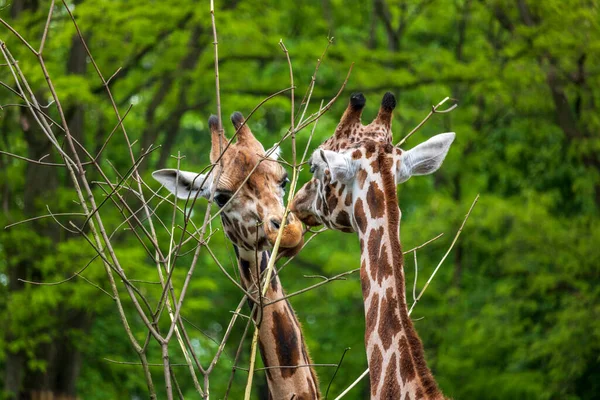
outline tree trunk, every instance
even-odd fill
[[[28,369],[28,354],[23,350],[15,352],[7,351],[5,364],[6,368],[4,379],[7,398],[30,399],[75,399],[77,379],[81,368],[81,353],[72,341],[70,336],[73,330],[88,331],[92,320],[89,314],[82,310],[69,309],[62,304],[55,309],[47,309],[48,314],[56,316],[57,326],[49,331],[59,332],[47,344],[28,351],[33,351],[35,359],[46,361],[46,369],[42,371],[32,371]],[[23,203],[24,218],[30,218],[45,213],[44,208],[46,204],[52,205],[56,198],[55,192],[58,186],[58,169],[29,162],[26,167]],[[8,298],[24,289],[24,283],[18,279],[42,280],[43,276],[38,264],[46,255],[43,251],[28,255],[11,255],[7,250],[8,280]],[[35,160],[45,157],[43,161],[50,162],[57,161],[52,155],[53,149],[48,140],[25,110],[20,110],[19,120],[26,144],[28,158]],[[67,73],[83,75],[86,70],[86,52],[76,34],[72,40],[72,44],[67,65]],[[84,126],[85,116],[83,106],[76,104],[66,110],[67,120],[73,136],[79,143],[84,144]],[[35,221],[28,226],[30,230],[43,237],[51,239],[53,249],[61,241],[65,239],[57,225],[47,221]],[[16,19],[22,11],[37,11],[39,3],[35,0],[14,0],[11,9],[11,16]],[[9,313],[4,339],[9,343],[21,338],[13,331]],[[35,95],[39,99],[45,98],[45,93],[39,93]],[[82,152],[78,151],[81,158],[86,159]],[[13,263],[10,259],[19,261]]]

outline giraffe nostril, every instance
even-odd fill
[[[273,225],[274,229],[279,229],[281,225],[281,221],[280,220],[272,219],[270,220],[272,227]]]

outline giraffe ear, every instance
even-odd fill
[[[211,178],[206,179],[206,174],[201,174],[173,169],[163,169],[152,172],[152,177],[160,183],[167,189],[181,199],[195,198],[196,196],[208,198],[210,193]]]
[[[404,182],[414,175],[426,175],[435,172],[442,164],[455,137],[455,132],[450,132],[437,135],[407,151],[403,151],[400,157],[399,167],[396,174],[396,183],[399,184]]]
[[[330,173],[332,182],[336,182],[347,183],[353,178],[356,172],[356,166],[352,159],[347,155],[328,150],[317,149],[313,154],[310,161],[311,170],[317,178],[322,179],[326,174]]]
[[[265,152],[266,154],[270,153],[269,158],[276,161],[280,159],[279,158],[281,154],[281,148],[277,145],[270,149]]]

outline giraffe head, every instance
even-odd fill
[[[212,163],[216,165],[212,172],[205,174],[168,169],[154,171],[152,176],[180,199],[209,198],[211,191],[215,190],[214,201],[222,210],[221,216],[225,233],[234,244],[244,249],[262,251],[270,249],[276,240],[280,227],[284,225],[280,246],[285,249],[288,255],[302,246],[302,223],[291,213],[284,219],[285,209],[283,199],[288,178],[287,172],[277,161],[279,148],[267,153],[262,145],[253,135],[242,114],[236,111],[230,118],[237,132],[237,140],[224,152],[220,164],[221,147],[225,148],[227,141],[223,133],[219,128],[217,116],[211,116],[208,121],[211,132],[211,145],[210,158]]]
[[[324,225],[330,228],[347,232],[364,231],[368,217],[376,218],[382,216],[385,211],[384,185],[396,192],[395,185],[407,181],[411,176],[430,174],[436,171],[441,165],[455,136],[454,132],[439,134],[408,151],[404,151],[392,144],[392,134],[391,130],[392,112],[396,105],[394,95],[388,92],[384,96],[377,116],[373,122],[366,126],[361,123],[361,114],[366,102],[365,97],[361,93],[351,95],[350,102],[333,135],[317,148],[309,161],[313,178],[298,191],[290,208],[307,226]]]

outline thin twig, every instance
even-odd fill
[[[302,365],[282,366],[273,366],[258,368],[255,369],[255,371],[259,371],[279,369],[294,369],[312,367],[336,367],[339,365],[337,364],[300,364]],[[238,370],[249,372],[249,368],[237,367],[237,366],[233,368],[235,368]]]
[[[479,193],[475,198],[464,219],[451,244],[447,251],[442,258],[436,267],[423,288],[409,310],[409,316],[412,311],[433,279],[439,269],[451,251],[458,239],[471,213],[479,198]]]
[[[413,252],[414,258],[415,274],[414,278],[413,287],[413,302],[416,302],[416,290],[418,275],[417,253],[416,251],[415,251]]]
[[[1,23],[15,35],[32,53],[37,56],[38,52],[14,29],[11,25],[7,23],[4,19],[0,18],[0,23]],[[2,45],[4,44],[0,42]]]
[[[329,110],[343,91],[348,81],[354,65],[354,63],[352,63],[344,80],[339,90],[336,94],[318,113],[314,114],[306,119],[305,122],[299,124],[296,128],[296,132],[300,131],[304,128],[309,125],[317,119],[321,117],[323,114]]]
[[[349,386],[338,396],[333,400],[338,400],[345,396],[351,389],[355,386],[369,373],[369,369],[367,368],[353,383]]]
[[[244,331],[241,338],[237,348],[236,353],[233,364],[232,369],[225,394],[224,395],[224,400],[227,400],[233,381],[237,367],[236,367],[240,357],[243,346],[249,327],[252,322],[252,318],[248,318],[248,320],[245,326]],[[256,304],[255,302],[251,311],[251,315],[253,315],[256,309]]]
[[[102,359],[113,364],[124,365],[129,365],[138,366],[143,364],[136,362],[120,361],[107,358]],[[149,363],[148,366],[155,367],[161,367],[165,366],[163,364],[155,363]],[[186,364],[171,364],[171,366],[176,367],[184,367],[188,365]]]
[[[97,253],[88,263],[78,271],[74,272],[71,276],[63,280],[54,282],[43,282],[31,281],[19,278],[19,281],[24,283],[43,286],[53,286],[62,284],[71,280],[77,276],[81,276],[80,274],[84,272],[92,262],[96,260],[99,256]]]
[[[412,130],[399,142],[395,145],[398,147],[402,145],[406,140],[423,126],[430,118],[433,114],[438,113],[448,113],[452,111],[457,107],[458,107],[458,103],[453,104],[452,106],[445,110],[439,110],[437,109],[447,101],[450,100],[457,102],[457,100],[446,97],[436,105],[431,107],[433,108],[426,117]]]
[[[327,400],[329,391],[335,377],[340,368],[344,358],[346,354],[350,349],[350,347],[346,347],[341,357],[339,363],[338,361],[337,367],[328,385],[325,396],[325,400]]]
[[[84,213],[56,213],[54,214],[50,214],[34,217],[24,220],[19,221],[5,226],[4,229],[6,229],[25,223],[34,221],[45,218],[60,216],[86,216],[86,214]]]
[[[299,122],[302,122],[305,114],[308,108],[316,82],[316,79],[319,68],[329,48],[333,42],[333,37],[328,38],[328,42],[321,56],[317,61],[317,63],[309,85],[309,88],[306,93],[300,104],[300,109],[303,105],[305,106],[299,119]],[[322,100],[321,105],[322,106]]]
[[[44,28],[42,37],[40,45],[38,52],[38,53],[42,54],[47,37],[47,35],[48,31],[52,17],[53,12],[55,4],[55,0],[52,0],[49,9],[47,20]]]
[[[403,252],[403,255],[406,255],[416,251],[424,247],[434,241],[438,239],[444,235],[444,233],[441,233],[439,234],[433,238],[425,242],[420,245],[409,250]]]

